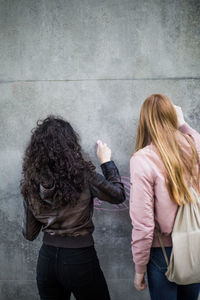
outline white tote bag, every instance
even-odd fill
[[[169,263],[166,252],[159,234],[158,235],[165,259],[168,265],[167,272],[165,273],[169,281],[174,282],[180,285],[186,285],[196,283],[200,283],[200,197],[195,190],[191,187],[190,189],[193,196],[196,201],[193,203],[189,203],[179,207],[176,217],[172,234],[172,250]]]

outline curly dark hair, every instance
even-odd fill
[[[51,201],[51,207],[56,208],[68,204],[75,205],[80,195],[84,188],[86,178],[85,174],[89,174],[94,175],[94,166],[91,162],[84,159],[79,142],[79,136],[68,122],[59,117],[49,115],[46,119],[37,121],[37,127],[32,129],[32,135],[24,156],[22,172],[23,178],[20,184],[21,192],[23,196],[29,203],[33,210],[38,211],[43,207],[47,205],[40,196],[40,184],[46,188],[50,188],[54,187],[55,192],[53,194]]]

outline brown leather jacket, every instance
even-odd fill
[[[41,229],[46,233],[55,236],[62,236],[75,237],[90,234],[94,231],[94,226],[92,221],[93,209],[93,199],[96,197],[101,200],[116,204],[122,203],[125,199],[125,194],[124,187],[117,168],[112,160],[101,165],[103,175],[96,173],[96,177],[89,177],[85,186],[85,188],[81,194],[76,206],[72,207],[67,205],[58,209],[47,209],[39,214],[35,214],[30,208],[28,202],[24,198],[24,215],[22,229],[23,234],[25,238],[32,241],[37,237]],[[54,190],[46,190],[42,185],[40,188],[40,196],[44,201],[48,202]]]

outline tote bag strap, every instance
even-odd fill
[[[160,245],[161,245],[162,251],[166,262],[167,266],[169,266],[169,262],[165,248],[163,244],[163,242],[160,234],[156,229],[156,233],[158,237]]]

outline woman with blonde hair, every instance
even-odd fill
[[[145,289],[147,285],[145,281],[145,273],[147,272],[149,291],[152,300],[173,300],[177,299],[182,300],[197,300],[200,288],[200,284],[181,285],[168,281],[165,274],[167,267],[157,233],[158,231],[165,248],[169,260],[172,249],[172,240],[171,235],[177,211],[179,206],[192,202],[192,196],[189,189],[190,185],[200,194],[200,134],[189,126],[184,120],[181,108],[173,105],[169,98],[161,94],[153,94],[146,99],[142,105],[137,132],[136,146],[136,150],[130,161],[131,188],[130,199],[130,215],[133,227],[132,234],[132,247],[133,259],[135,263],[135,273],[134,284],[136,289],[140,291]]]

